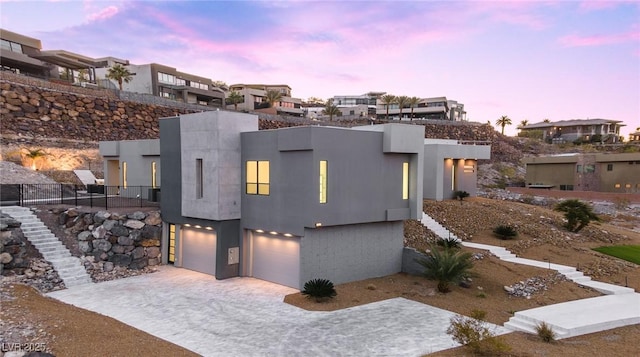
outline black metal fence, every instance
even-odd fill
[[[160,187],[154,188],[150,186],[113,186],[91,185],[86,186],[69,184],[0,184],[0,205],[4,206],[11,205],[27,206],[64,204],[68,205],[111,208],[126,207],[140,207],[159,206],[160,198]]]

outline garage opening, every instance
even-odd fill
[[[252,276],[261,279],[298,289],[300,288],[300,239],[295,237],[288,237],[264,233],[258,233],[254,232],[252,235]]]
[[[216,232],[212,230],[199,229],[183,226],[181,230],[181,234],[182,267],[204,273],[208,274],[215,275],[216,257],[216,244],[217,239]]]

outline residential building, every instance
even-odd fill
[[[34,57],[40,53],[42,45],[40,40],[12,32],[4,29],[0,29],[0,40],[1,44],[0,51],[0,68],[4,71],[10,71],[19,74],[42,78],[50,78],[54,72],[55,67],[47,63]]]
[[[412,109],[408,103],[401,109],[398,104],[393,104],[389,105],[388,112],[389,118],[395,120],[426,119],[435,120],[466,121],[466,112],[464,109],[464,104],[454,100],[449,100],[445,97],[434,97],[432,98],[423,98],[417,105],[413,107],[413,117],[411,117],[412,113]],[[377,102],[377,107],[376,114],[378,119],[385,119],[387,115],[387,106],[379,99]]]
[[[124,65],[133,75],[131,79],[128,83],[123,83],[123,90],[132,92],[148,94],[160,97],[188,103],[217,107],[222,107],[225,97],[224,91],[214,85],[212,80],[210,79],[178,71],[176,68],[155,63],[139,65],[129,64]],[[101,79],[106,78],[109,68],[106,66],[96,69],[96,76]],[[108,56],[107,58],[99,59],[102,63],[108,64],[114,59]],[[113,88],[118,88],[117,82],[111,79],[108,83]]]
[[[251,276],[300,289],[311,278],[325,278],[341,283],[396,273],[401,270],[403,245],[403,220],[421,218],[423,198],[440,200],[450,198],[456,189],[474,194],[478,159],[489,158],[490,145],[468,145],[452,140],[425,140],[423,126],[395,123],[345,128],[318,126],[303,126],[258,131],[258,115],[230,111],[212,111],[160,119],[160,140],[141,140],[129,142],[102,142],[99,149],[105,158],[106,185],[146,185],[158,171],[163,185],[161,207],[164,223],[163,262],[213,275],[218,279],[240,276]]]
[[[629,134],[629,142],[634,143],[640,143],[640,130],[638,130]]]
[[[296,116],[303,116],[304,112],[302,108],[302,99],[291,97],[291,87],[284,84],[277,84],[273,85],[267,84],[235,84],[228,87],[230,92],[238,92],[243,98],[243,102],[237,104],[237,109],[244,111],[257,111],[269,113]],[[279,101],[270,106],[266,98],[268,91],[276,91],[280,93],[281,97]],[[226,109],[234,109],[235,105],[227,103]]]
[[[573,119],[553,122],[541,122],[527,125],[519,128],[522,132],[533,131],[542,131],[543,139],[548,142],[557,143],[573,142],[577,140],[610,143],[616,143],[620,141],[620,128],[625,125],[620,120],[600,119]]]
[[[490,159],[491,147],[489,142],[463,142],[456,140],[432,139],[424,139],[424,170],[423,191],[425,199],[431,199],[439,201],[452,198],[455,191],[466,191],[472,196],[476,196],[477,184],[478,159]]]
[[[640,193],[640,153],[606,154],[608,153],[582,154],[575,153],[536,157],[528,157],[523,160],[526,165],[526,174],[525,179],[527,187],[565,190]]]
[[[340,111],[342,116],[375,117],[377,108],[377,100],[387,92],[369,92],[362,95],[337,95],[332,98],[333,103]]]

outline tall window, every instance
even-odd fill
[[[169,224],[168,255],[168,262],[170,263],[174,263],[175,261],[175,246],[176,230],[175,225],[171,224]]]
[[[127,187],[127,164],[126,162],[122,162],[122,172],[123,184],[123,188],[126,189]]]
[[[409,165],[408,161],[403,163],[402,172],[402,199],[404,200],[408,200],[409,198]]]
[[[157,186],[157,166],[155,161],[154,160],[151,164],[151,184],[152,188],[156,188]]]
[[[196,198],[203,198],[203,160],[201,159],[196,159]]]
[[[328,180],[327,169],[327,161],[325,160],[321,160],[320,162],[319,189],[319,202],[322,204],[327,203],[327,184]]]
[[[269,195],[270,193],[269,161],[246,161],[246,193],[254,195]]]

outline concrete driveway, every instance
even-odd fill
[[[55,299],[114,318],[122,322],[205,356],[417,356],[458,346],[445,332],[453,313],[401,298],[397,298],[334,312],[310,312],[283,303],[283,297],[297,290],[253,278],[236,278],[218,281],[214,277],[184,269],[164,266],[156,273],[96,284],[89,284],[47,294]],[[506,333],[505,328],[497,327],[499,333]]]

